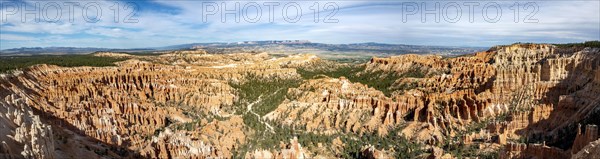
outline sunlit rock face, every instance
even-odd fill
[[[411,143],[420,143],[429,156],[447,158],[453,155],[444,145],[467,145],[480,148],[484,151],[496,150],[501,158],[535,157],[540,158],[586,158],[598,139],[597,124],[600,124],[600,104],[600,50],[596,48],[565,48],[544,44],[516,44],[494,47],[487,51],[459,57],[444,57],[433,55],[403,55],[384,58],[374,58],[356,66],[364,69],[344,77],[329,77],[303,78],[302,71],[334,70],[354,64],[339,64],[321,59],[313,55],[296,55],[276,58],[264,53],[209,54],[202,50],[175,51],[155,56],[142,56],[105,52],[95,56],[128,58],[112,67],[61,67],[50,65],[38,65],[3,75],[0,79],[0,158],[70,158],[82,156],[86,158],[114,157],[151,158],[322,158],[343,157],[342,153],[350,148],[344,137],[371,134],[375,137],[396,135],[408,138]],[[297,85],[259,94],[244,94],[240,85],[252,80],[265,81],[299,81]],[[354,154],[374,158],[392,157],[397,151],[375,144],[361,143]],[[360,75],[384,79],[392,75],[390,88],[377,88],[357,81],[352,78]],[[293,135],[271,137],[278,139],[271,145],[258,145],[257,137],[283,133],[276,131],[289,130]],[[304,138],[303,133],[332,140],[314,139],[320,142]],[[249,96],[255,96],[254,101],[241,102]],[[259,108],[267,103],[274,104],[272,108]],[[256,124],[265,127],[264,131],[255,128]],[[261,114],[254,112],[259,109],[268,111]],[[272,100],[278,92],[285,92],[277,98]],[[524,139],[537,142],[521,143]]]
[[[506,145],[507,139],[514,139],[531,135],[538,136],[544,132],[564,131],[565,127],[586,119],[597,110],[599,98],[593,95],[600,91],[598,76],[600,64],[600,54],[598,49],[587,48],[578,50],[543,44],[516,44],[509,46],[500,46],[473,55],[448,59],[436,56],[405,55],[387,58],[374,58],[365,64],[366,72],[382,71],[388,74],[404,74],[410,71],[422,71],[423,77],[398,79],[394,84],[412,83],[416,85],[415,89],[404,90],[387,97],[359,84],[343,78],[337,79],[319,79],[307,81],[297,89],[289,89],[290,93],[298,97],[285,102],[264,118],[298,126],[306,126],[307,130],[323,133],[352,132],[357,133],[374,131],[384,135],[390,128],[408,123],[403,132],[407,136],[432,144],[443,142],[444,136],[453,136],[458,131],[466,129],[469,125],[508,116],[508,119],[488,123],[483,132],[473,133],[462,138],[467,144],[472,140],[490,138],[499,138],[494,142]],[[561,141],[559,138],[547,142],[552,143]],[[560,150],[555,147],[547,151]],[[555,137],[552,132],[547,137]]]
[[[80,140],[89,140],[103,146],[89,146],[83,143],[85,151],[93,156],[94,151],[104,151],[109,156],[135,156],[153,158],[180,158],[231,157],[231,151],[239,143],[244,143],[243,120],[229,108],[237,97],[234,89],[229,85],[230,81],[243,81],[245,74],[250,73],[263,78],[298,78],[294,68],[281,68],[286,65],[309,63],[315,57],[309,56],[298,56],[276,59],[267,59],[265,54],[206,55],[193,52],[177,52],[157,57],[153,60],[169,59],[179,54],[186,61],[192,63],[207,60],[212,62],[201,66],[190,64],[177,64],[169,65],[137,60],[130,60],[119,63],[117,67],[84,67],[68,68],[46,65],[40,65],[25,69],[22,73],[4,75],[0,81],[0,93],[2,108],[3,143],[2,154],[36,158],[63,158],[62,153],[75,153],[63,146],[55,151],[53,129],[65,129],[70,131],[58,133],[73,133],[84,137]],[[184,131],[166,129],[170,124],[192,122],[189,111],[194,111],[193,115],[210,114],[216,116],[227,116],[230,120],[218,121],[201,121],[203,129]],[[102,53],[97,56],[122,56],[118,54]]]

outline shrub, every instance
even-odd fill
[[[115,66],[115,62],[126,60],[123,58],[103,57],[99,57],[91,55],[37,55],[35,56],[20,56],[0,57],[0,73],[4,73],[11,70],[20,69],[39,64],[45,64],[61,66],[66,67],[91,66],[96,67],[111,66]]]
[[[393,91],[402,90],[415,88],[416,85],[408,85],[404,84],[392,89],[392,85],[399,79],[404,78],[424,78],[425,75],[421,69],[417,67],[413,67],[408,71],[400,75],[393,72],[384,72],[380,70],[374,71],[370,71],[366,70],[365,66],[352,65],[348,65],[328,70],[309,70],[300,68],[296,71],[305,79],[312,79],[321,77],[326,76],[334,78],[338,78],[343,76],[352,82],[356,82],[361,83],[378,90],[385,94],[386,96],[390,96]]]

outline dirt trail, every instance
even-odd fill
[[[261,116],[253,111],[252,108],[254,105],[262,101],[262,95],[260,95],[257,100],[253,102],[248,105],[247,104],[247,109],[246,113],[250,112],[251,113],[257,116],[259,122],[266,125],[272,133],[273,132],[274,132],[273,128],[270,124],[263,121],[262,116]],[[280,88],[273,93],[267,96],[272,96],[274,95],[283,89],[284,88]]]

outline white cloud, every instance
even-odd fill
[[[61,23],[35,22],[30,21],[23,23],[20,16],[9,16],[6,22],[0,23],[3,35],[10,35],[1,42],[5,46],[36,46],[40,45],[63,46],[89,46],[123,48],[160,46],[196,42],[262,40],[285,39],[303,39],[328,43],[379,42],[436,45],[494,45],[500,43],[510,43],[518,41],[547,42],[569,42],[600,39],[600,15],[599,2],[587,1],[567,2],[569,1],[537,2],[539,10],[535,16],[540,21],[536,23],[514,23],[512,11],[507,7],[515,2],[499,2],[503,8],[502,20],[496,23],[485,22],[481,14],[481,8],[475,11],[475,23],[468,22],[467,8],[463,8],[463,15],[458,23],[448,23],[442,19],[439,24],[429,20],[425,23],[420,22],[420,15],[411,16],[407,23],[403,23],[400,2],[340,1],[335,3],[341,8],[334,18],[340,21],[336,23],[314,23],[312,11],[308,8],[319,2],[322,8],[325,1],[298,1],[303,10],[302,19],[296,23],[285,22],[281,12],[283,5],[292,1],[280,1],[276,9],[274,23],[269,23],[267,7],[261,4],[265,1],[256,2],[262,6],[261,20],[256,23],[245,22],[243,16],[239,24],[233,21],[230,15],[226,23],[221,22],[220,15],[210,16],[206,23],[202,20],[202,1],[159,1],[148,2],[169,7],[162,8],[176,8],[175,12],[158,12],[151,7],[140,4],[141,10],[137,15],[138,23],[114,23],[111,7],[115,1],[96,1],[103,9],[102,19],[96,23],[88,23],[81,16],[81,6],[77,7],[73,24],[67,20],[68,11],[64,7]],[[213,1],[219,5],[225,3],[228,7],[233,6],[236,1]],[[40,44],[21,40],[33,37],[40,40]],[[324,18],[329,12],[321,10],[320,17]],[[240,7],[253,1],[240,1]],[[521,11],[521,18],[526,15],[527,11]],[[121,19],[127,11],[121,11]],[[252,13],[247,17],[253,17],[257,13]],[[90,2],[82,0],[81,5]],[[23,42],[8,42],[18,40]],[[443,4],[447,1],[439,1]]]
[[[36,39],[33,37],[24,36],[11,34],[2,34],[4,33],[0,34],[0,40],[4,40],[17,41],[28,41]]]

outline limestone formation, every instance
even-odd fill
[[[592,142],[598,139],[598,126],[594,125],[587,125],[584,134],[582,134],[581,127],[581,125],[579,125],[577,135],[574,141],[573,146],[571,149],[572,154],[573,153],[576,153],[580,151],[584,146],[588,145],[588,143]]]
[[[0,138],[2,142],[0,148],[0,156],[7,158],[18,158],[22,157],[27,158],[56,158],[54,151],[54,140],[51,126],[42,122],[38,115],[34,115],[31,109],[25,103],[26,99],[20,98],[14,95],[10,95],[5,98],[6,101],[0,101],[0,126],[3,130],[0,130]],[[0,92],[1,93],[8,93],[6,92]]]
[[[294,68],[282,68],[287,65],[312,62],[311,56],[297,56],[275,59],[266,59],[266,54],[255,54],[206,55],[195,52],[176,52],[155,57],[157,61],[180,58],[190,62],[171,65],[150,62],[146,56],[118,63],[116,67],[85,67],[67,68],[48,65],[39,65],[25,69],[22,73],[11,75],[2,75],[0,82],[0,93],[2,109],[2,137],[3,145],[2,152],[8,156],[21,156],[27,158],[62,158],[66,156],[55,156],[54,135],[63,136],[67,134],[52,134],[52,129],[63,129],[72,131],[102,146],[82,144],[85,148],[98,154],[125,157],[171,158],[195,158],[218,157],[230,158],[238,143],[245,143],[244,122],[232,107],[233,103],[237,99],[236,92],[228,83],[233,82],[243,82],[245,75],[252,74],[261,78],[298,78]],[[213,118],[227,118],[228,120],[211,122],[195,120],[206,116]],[[113,56],[126,57],[114,53],[97,53],[96,56]],[[207,63],[214,59],[220,59],[221,63]],[[195,130],[199,125],[203,128]],[[175,128],[186,130],[170,130]]]
[[[235,157],[258,158],[327,158],[338,157],[349,143],[342,143],[343,136],[350,136],[353,142],[365,134],[389,135],[393,129],[411,142],[427,145],[417,149],[425,151],[433,158],[452,158],[452,151],[441,150],[456,145],[479,149],[483,152],[499,151],[499,158],[589,158],[598,153],[598,132],[597,127],[600,111],[600,48],[568,48],[545,44],[515,44],[494,47],[487,51],[458,57],[444,57],[433,55],[403,55],[384,58],[374,58],[358,67],[364,69],[355,74],[337,78],[322,76],[302,80],[301,71],[334,70],[350,66],[320,59],[314,55],[294,55],[276,58],[264,53],[210,54],[203,50],[172,51],[150,56],[139,56],[121,53],[101,52],[93,55],[128,59],[110,67],[61,67],[42,64],[0,75],[0,158],[231,158]],[[280,99],[270,99],[278,91],[255,95],[258,99],[241,104],[243,92],[239,85],[250,82],[250,78],[262,81],[302,81],[288,89],[281,89]],[[379,74],[383,77],[394,75],[391,94],[352,80],[351,76]],[[273,131],[282,129],[298,135],[335,138],[324,142],[312,142],[305,138],[272,136],[278,145],[260,145],[271,149],[256,148],[254,137],[281,134]],[[398,152],[393,148],[383,149],[386,145],[360,143],[357,154],[373,158],[387,158]],[[262,115],[252,112],[254,104],[261,102],[273,104],[272,108],[261,108],[268,111]],[[586,126],[584,131],[577,127],[578,123]],[[259,131],[256,125],[265,127],[265,131]]]
[[[300,159],[311,158],[298,142],[298,137],[294,137],[294,138],[289,140],[291,141],[283,149],[271,152],[272,151],[262,150],[256,150],[252,152],[247,154],[245,158],[264,159]]]
[[[457,131],[468,131],[472,124],[484,124],[485,132],[463,136],[461,142],[470,143],[474,140],[506,144],[509,139],[538,137],[540,132],[553,131],[563,131],[571,125],[590,117],[596,112],[600,98],[591,95],[600,92],[598,76],[600,64],[600,50],[596,48],[587,48],[579,50],[567,49],[545,44],[516,44],[508,46],[500,46],[473,55],[446,59],[436,56],[403,55],[389,58],[374,58],[366,64],[365,72],[383,71],[384,73],[401,75],[415,71],[421,71],[425,77],[407,78],[396,81],[396,86],[408,83],[416,83],[415,88],[394,93],[390,96],[385,96],[372,89],[342,78],[338,79],[325,78],[306,81],[298,88],[289,90],[289,94],[295,95],[294,99],[287,100],[274,111],[267,115],[267,119],[297,126],[305,126],[305,130],[328,134],[343,132],[359,133],[374,131],[385,135],[389,128],[409,122],[402,132],[406,136],[431,144],[442,143],[446,136],[454,136]],[[547,141],[557,143],[560,139]],[[531,149],[537,149],[534,145]]]

